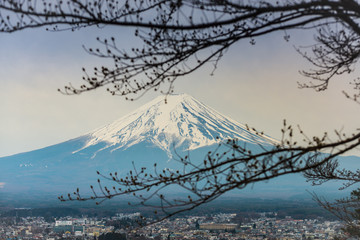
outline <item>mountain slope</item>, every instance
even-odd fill
[[[246,130],[244,126],[224,116],[188,95],[182,94],[168,96],[166,104],[164,96],[160,96],[131,113],[108,125],[71,140],[41,149],[12,156],[0,158],[1,167],[0,172],[0,191],[71,191],[76,186],[87,187],[97,179],[96,170],[105,173],[117,171],[124,174],[135,166],[152,168],[155,162],[162,168],[168,167],[175,168],[180,164],[176,161],[171,161],[174,150],[184,155],[183,149],[190,152],[194,159],[202,159],[207,151],[211,150],[213,145],[230,138],[234,138],[251,143],[270,144],[275,140],[265,136],[258,136],[254,132]]]
[[[252,143],[269,144],[276,141],[266,136],[259,136],[250,130],[246,130],[246,127],[224,116],[188,95],[184,94],[168,96],[167,103],[162,95],[128,115],[106,126],[87,134],[88,142],[79,151],[102,142],[107,143],[103,150],[107,148],[111,147],[113,151],[120,148],[124,149],[143,141],[148,141],[169,153],[174,144],[176,147],[183,146],[189,150],[193,150],[202,147],[211,145],[219,142],[219,140],[230,139],[236,138],[240,140]]]
[[[96,170],[106,175],[111,172],[116,172],[120,175],[124,175],[134,168],[146,167],[150,171],[154,169],[154,162],[160,170],[166,168],[179,169],[183,167],[178,161],[174,161],[174,150],[182,156],[189,154],[193,162],[202,162],[207,152],[215,150],[213,146],[224,140],[236,138],[240,141],[246,142],[248,148],[252,149],[259,145],[270,145],[276,141],[268,136],[258,135],[244,126],[224,116],[188,95],[182,94],[169,96],[166,104],[163,96],[157,98],[131,113],[108,125],[71,140],[41,149],[11,156],[0,158],[0,193],[16,193],[22,196],[38,193],[53,193],[57,195],[62,193],[71,192],[79,186],[83,192],[90,190],[89,185],[97,182]],[[256,184],[257,192],[264,194],[270,193],[277,196],[281,191],[286,195],[298,194],[300,187],[294,190],[294,186],[302,186],[303,189],[309,185],[300,180],[301,176],[294,177],[290,175],[285,178],[276,178],[276,186],[264,183]],[[254,189],[249,188],[241,191],[249,193]]]

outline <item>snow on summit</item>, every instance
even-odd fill
[[[275,142],[275,140],[265,136],[260,137],[254,133],[249,131],[242,125],[224,116],[190,96],[186,94],[181,94],[177,95],[169,95],[165,104],[165,96],[160,96],[129,114],[104,127],[98,129],[90,133],[86,136],[88,140],[84,147],[80,150],[96,144],[106,142],[104,149],[111,147],[112,151],[121,148],[125,149],[135,144],[145,141],[150,142],[164,150],[169,152],[172,147],[184,146],[190,150],[214,144],[226,139],[233,138],[248,142],[267,143]]]

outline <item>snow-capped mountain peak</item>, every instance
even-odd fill
[[[221,140],[232,138],[254,143],[271,143],[276,141],[266,136],[258,136],[253,132],[246,130],[246,127],[224,116],[190,96],[185,94],[167,96],[167,103],[164,96],[160,96],[129,114],[104,127],[98,129],[92,132],[87,135],[88,141],[81,150],[93,145],[103,142],[107,143],[103,150],[111,146],[113,151],[121,148],[125,149],[135,144],[145,141],[151,142],[160,148],[169,152],[172,147],[184,146],[190,150],[217,143]]]

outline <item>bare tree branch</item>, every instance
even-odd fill
[[[174,83],[178,78],[192,73],[208,63],[214,64],[214,70],[227,50],[241,40],[247,39],[254,45],[256,38],[275,32],[283,32],[285,41],[291,37],[287,32],[294,29],[315,29],[317,33],[309,54],[301,47],[297,51],[313,65],[314,69],[300,72],[315,82],[299,83],[300,88],[312,88],[318,91],[325,90],[335,76],[353,72],[360,56],[360,3],[354,0],[293,0],[265,1],[253,0],[245,1],[223,0],[128,0],[124,1],[108,0],[0,0],[0,32],[10,33],[26,29],[45,27],[50,31],[76,30],[87,27],[115,26],[120,27],[133,27],[135,36],[142,40],[143,46],[125,50],[119,47],[115,38],[103,39],[97,38],[101,48],[84,48],[90,54],[98,57],[111,59],[114,63],[112,67],[101,66],[89,71],[84,68],[84,84],[78,87],[70,84],[59,91],[65,94],[78,94],[103,87],[111,94],[123,96],[130,100],[140,96],[150,90],[158,90],[167,94],[172,92]],[[92,197],[83,197],[78,190],[66,197],[59,197],[61,201],[83,200],[96,199],[102,201],[118,196],[132,194],[139,204],[159,208],[164,214],[161,219],[186,211],[213,200],[230,190],[244,188],[252,183],[271,179],[283,175],[304,172],[306,177],[315,185],[331,180],[343,180],[345,188],[359,182],[359,170],[353,171],[339,168],[336,157],[359,146],[360,132],[348,137],[338,134],[338,140],[332,141],[326,134],[321,138],[315,137],[310,139],[300,131],[304,138],[304,144],[297,144],[293,139],[293,128],[285,123],[282,142],[272,147],[258,146],[258,151],[252,152],[250,148],[233,139],[226,142],[214,152],[207,154],[202,162],[194,161],[187,157],[178,156],[178,160],[183,166],[183,170],[157,169],[153,172],[144,168],[138,169],[134,168],[128,175],[121,177],[114,173],[109,176],[98,173],[103,178],[112,181],[117,187],[108,188],[98,179],[98,191],[91,187],[93,193]],[[163,192],[172,185],[190,193],[186,199],[167,199]],[[359,78],[350,83],[354,86],[355,94],[343,93],[349,98],[359,103],[360,89]],[[326,208],[333,210],[332,205],[322,204]],[[152,204],[151,199],[157,199],[159,204]],[[359,200],[355,198],[348,202]]]
[[[319,176],[324,176],[326,181],[330,179],[339,179],[348,181],[352,184],[354,176],[343,171],[334,172],[337,167],[336,162],[336,157],[360,145],[360,133],[344,138],[340,135],[338,141],[330,141],[326,134],[321,138],[314,137],[311,141],[300,131],[304,138],[304,146],[299,146],[293,139],[294,130],[284,122],[283,139],[279,144],[271,147],[265,147],[261,145],[255,150],[236,140],[229,140],[213,152],[209,152],[201,162],[193,160],[188,156],[182,157],[178,155],[178,160],[184,168],[180,170],[166,169],[159,169],[154,164],[154,172],[145,168],[134,169],[124,176],[119,176],[116,172],[107,175],[97,172],[101,178],[111,181],[115,185],[111,188],[105,187],[98,178],[99,186],[97,194],[92,186],[93,196],[83,198],[77,190],[73,195],[69,194],[67,198],[60,196],[61,201],[75,201],[97,200],[98,204],[114,197],[124,195],[132,195],[137,202],[131,204],[154,207],[156,213],[161,213],[160,221],[181,212],[187,211],[213,200],[234,189],[242,189],[253,183],[269,180],[283,175],[306,172],[308,179],[324,180]],[[166,197],[166,189],[181,189],[188,194],[185,198],[178,198]],[[328,169],[335,170],[328,173]]]
[[[72,30],[93,26],[137,27],[135,33],[143,42],[144,46],[126,51],[119,49],[115,42],[115,38],[98,40],[104,48],[87,48],[88,52],[96,56],[113,59],[114,63],[112,67],[99,66],[90,74],[84,70],[84,85],[77,87],[70,85],[59,91],[68,94],[77,94],[106,86],[111,94],[124,96],[128,99],[136,98],[148,91],[161,89],[166,93],[172,93],[174,81],[179,77],[190,74],[209,62],[218,62],[229,47],[243,39],[249,39],[253,45],[256,37],[279,31],[314,28],[318,29],[317,43],[312,49],[314,56],[302,55],[318,69],[302,72],[305,76],[315,79],[318,83],[303,84],[299,86],[323,90],[327,88],[330,79],[337,75],[351,71],[359,56],[359,48],[358,37],[360,33],[359,23],[360,5],[354,0],[338,1],[254,1],[222,1],[164,0],[102,1],[80,0],[58,1],[0,0],[0,32],[12,32],[29,28],[46,27],[51,31]],[[288,41],[289,35],[285,32],[284,38]]]

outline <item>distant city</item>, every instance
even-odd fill
[[[341,230],[342,224],[338,221],[325,219],[321,217],[313,219],[295,219],[291,216],[279,216],[277,212],[239,213],[222,213],[203,215],[191,215],[168,219],[148,226],[146,222],[141,221],[141,212],[135,212],[133,213],[117,213],[113,216],[100,218],[83,216],[78,218],[70,216],[58,218],[31,216],[22,217],[16,216],[0,216],[0,239],[21,239],[25,240],[40,239],[54,240],[57,239],[107,239],[140,240],[155,239],[159,240],[174,239],[192,239],[194,240],[209,239],[213,240],[218,239],[245,239],[249,240],[266,239],[332,239],[343,236]],[[146,224],[140,228],[139,224]],[[146,221],[154,221],[151,218]]]

